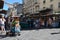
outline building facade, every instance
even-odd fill
[[[14,16],[18,16],[22,15],[22,12],[23,4],[17,3],[13,3],[13,8],[8,8],[7,15],[11,15],[12,14]]]
[[[38,11],[43,10],[47,8],[53,9],[54,12],[58,12],[60,9],[60,0],[23,0],[23,5],[24,3],[23,7],[24,5],[23,9],[24,13],[33,13],[31,14],[35,13],[40,12]]]
[[[17,14],[18,16],[22,15],[23,4],[15,3],[14,4],[16,11],[17,9]]]

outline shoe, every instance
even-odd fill
[[[21,34],[18,34],[19,37]]]

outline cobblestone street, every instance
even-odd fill
[[[60,40],[60,0],[0,0],[0,40]]]
[[[0,36],[0,40],[60,40],[60,29],[41,29],[39,30],[29,30],[21,31],[21,36],[10,37],[6,37],[2,38]]]

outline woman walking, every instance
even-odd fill
[[[1,27],[2,33],[5,32],[5,21],[6,21],[4,17],[5,16],[2,16],[1,21]]]
[[[2,16],[1,14],[0,17],[0,28],[1,28]]]

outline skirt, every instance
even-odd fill
[[[5,24],[0,24],[0,27],[5,26]]]

